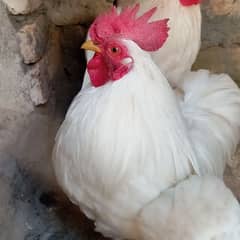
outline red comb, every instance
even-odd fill
[[[181,4],[184,6],[189,6],[196,5],[201,3],[201,0],[180,0]]]
[[[169,29],[167,25],[168,19],[159,20],[151,22],[147,22],[155,12],[157,8],[156,7],[151,9],[139,17],[136,17],[138,11],[140,6],[138,3],[134,6],[125,8],[122,12],[118,13],[115,7],[112,8],[110,12],[104,14],[96,18],[91,26],[89,31],[91,39],[95,41],[100,42],[104,41],[110,37],[121,37],[126,39],[130,39],[138,44],[141,49],[148,51],[154,51],[159,49],[163,45],[167,38]]]

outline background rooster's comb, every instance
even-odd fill
[[[121,37],[132,40],[138,44],[143,50],[150,51],[154,51],[159,49],[163,45],[167,38],[169,29],[167,25],[168,19],[159,20],[151,22],[148,22],[151,17],[155,12],[157,8],[153,8],[148,11],[141,16],[137,17],[137,15],[139,8],[139,4],[132,7],[128,7],[119,13],[115,7],[114,7],[108,12],[96,18],[89,30],[91,39],[95,41],[100,42],[104,41],[110,37]]]
[[[188,6],[196,5],[201,3],[203,1],[201,0],[180,0],[180,1],[182,5],[187,7]]]

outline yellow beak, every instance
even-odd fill
[[[89,50],[96,52],[101,52],[101,49],[90,40],[88,40],[82,44],[81,47],[82,49]]]

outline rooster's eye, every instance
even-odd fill
[[[122,51],[122,47],[118,44],[114,42],[113,43],[109,43],[107,46],[107,51],[109,55],[109,56],[116,57],[121,55]]]
[[[117,47],[112,47],[111,49],[112,53],[118,53],[119,52],[119,48]]]

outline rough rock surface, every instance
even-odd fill
[[[30,95],[31,99],[35,106],[47,103],[50,95],[53,83],[52,81],[58,73],[61,63],[60,36],[59,30],[53,27],[50,31],[50,37],[46,51],[43,57],[37,63],[32,66],[27,75],[30,83]]]
[[[240,1],[238,0],[207,0],[209,1],[205,4],[206,10],[208,15],[217,16],[226,15],[235,16],[240,14]]]
[[[45,16],[41,15],[34,19],[33,23],[25,25],[18,31],[17,36],[19,42],[19,46],[22,57],[25,64],[29,64],[36,63],[44,54],[48,41],[48,22]]]
[[[22,66],[22,59],[18,51],[18,43],[16,37],[16,30],[8,16],[6,11],[2,2],[0,2],[0,17],[1,21],[0,28],[0,37],[1,35],[0,44],[0,100],[0,109],[3,108],[21,112],[28,112],[33,110],[33,106],[30,100],[28,92],[29,87],[28,83],[25,79],[25,73],[26,69]]]
[[[202,49],[200,52],[194,68],[208,68],[217,73],[224,72],[228,73],[236,82],[240,84],[240,16],[240,0],[209,0],[205,1],[202,7],[203,18],[202,33]]]
[[[77,0],[64,0],[60,1],[56,0],[49,0],[51,1],[46,1],[45,3],[48,9],[48,14],[51,20],[57,25],[63,25],[76,24],[80,23],[83,24],[88,24],[100,13],[112,6],[112,0],[100,0],[96,1],[82,0],[81,1]]]
[[[39,8],[42,3],[42,0],[3,0],[8,7],[9,11],[13,14],[27,14],[32,12]]]

